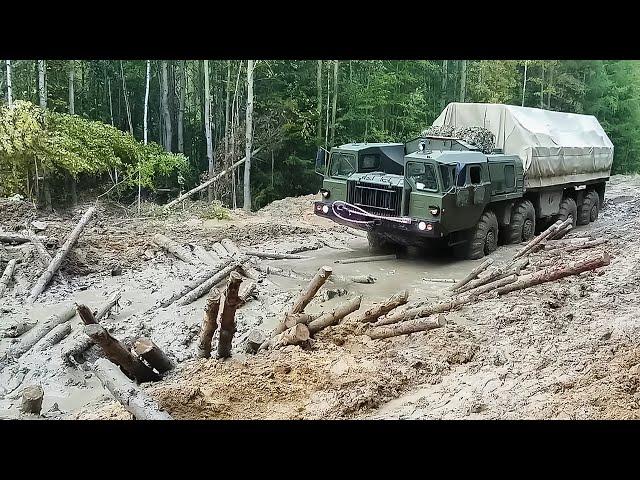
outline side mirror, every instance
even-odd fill
[[[315,173],[323,177],[325,176],[326,172],[326,152],[321,148],[319,148],[316,155],[315,166]]]

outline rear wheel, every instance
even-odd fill
[[[593,190],[588,193],[587,197],[591,197],[592,201],[592,205],[589,214],[589,221],[591,222],[595,221],[598,217],[599,213],[600,197],[596,191]]]
[[[516,204],[512,212],[509,226],[505,229],[505,243],[518,243],[529,240],[534,237],[536,227],[535,214],[535,210],[531,201],[527,200],[522,200]]]
[[[472,229],[469,235],[469,241],[455,247],[455,252],[457,256],[469,259],[478,259],[496,250],[498,238],[498,223],[496,215],[493,211],[487,210],[482,215],[476,226]]]
[[[591,220],[592,209],[596,209],[595,215],[597,219],[597,211],[598,197],[596,193],[595,197],[597,198],[594,199],[593,191],[590,191],[584,196],[582,205],[578,208],[577,215],[577,225],[587,225]]]
[[[571,216],[572,218],[572,226],[575,227],[578,216],[577,215],[577,207],[576,203],[574,199],[570,197],[565,197],[562,201],[560,205],[558,216],[557,215],[558,220],[564,221]]]

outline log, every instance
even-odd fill
[[[13,275],[17,261],[14,258],[8,261],[3,274],[0,278],[0,298],[2,297]]]
[[[209,358],[212,347],[212,339],[217,328],[217,319],[220,305],[221,297],[220,291],[214,287],[209,294],[204,311],[205,312],[201,329],[199,342],[197,348],[197,356],[200,358]]]
[[[165,353],[150,339],[146,337],[140,337],[134,342],[133,349],[138,357],[140,359],[144,360],[149,366],[153,368],[161,374],[166,373],[174,367],[173,363]]]
[[[47,268],[42,274],[32,289],[26,303],[33,303],[44,290],[60,266],[62,262],[77,240],[85,227],[96,211],[96,207],[90,207],[85,213],[60,249],[59,249]]]
[[[33,244],[38,255],[39,260],[43,268],[47,268],[52,261],[52,257],[46,249],[42,243],[35,234],[29,233],[28,237],[31,243]]]
[[[457,280],[448,278],[423,278],[422,280],[426,282],[445,283],[457,283]]]
[[[324,314],[318,318],[312,321],[308,325],[308,327],[310,334],[314,334],[325,328],[336,324],[347,315],[359,309],[361,304],[362,297],[359,296],[340,305],[330,312]]]
[[[291,345],[297,345],[306,341],[310,338],[310,330],[306,325],[299,323],[283,332],[277,336],[273,338],[269,348]]]
[[[407,303],[409,294],[407,289],[393,295],[384,302],[375,305],[354,318],[350,318],[349,321],[357,322],[370,323],[377,321],[377,319],[399,306]]]
[[[215,258],[205,249],[201,246],[197,245],[192,245],[193,249],[192,250],[192,254],[201,262],[207,265],[214,266],[220,262]]]
[[[572,221],[573,223],[573,221],[570,215],[566,220],[562,221],[561,222],[558,226],[557,230],[549,235],[547,238],[548,240],[561,239],[560,235],[564,230],[573,228]]]
[[[232,257],[238,257],[242,255],[239,249],[232,240],[231,240],[227,238],[223,238],[220,243],[225,249],[228,253],[227,254]]]
[[[589,258],[585,260],[574,262],[567,266],[563,266],[547,269],[534,273],[522,278],[518,281],[500,288],[497,291],[498,295],[502,295],[513,291],[548,282],[557,280],[572,275],[577,275],[583,272],[593,270],[610,264],[610,257],[608,252],[605,252],[598,256]]]
[[[528,253],[537,245],[541,242],[546,239],[552,234],[556,232],[559,226],[562,222],[558,220],[558,221],[553,224],[540,234],[532,239],[526,246],[514,255],[513,260],[519,258]]]
[[[180,245],[174,241],[163,235],[158,233],[153,238],[153,242],[160,247],[177,258],[187,263],[193,264],[197,264],[199,263],[194,256],[190,253],[188,249]]]
[[[289,313],[301,313],[318,291],[332,273],[333,269],[329,266],[322,266],[310,282],[305,290],[298,297],[289,311]]]
[[[171,416],[160,408],[156,401],[147,395],[137,386],[130,381],[122,372],[106,359],[100,358],[93,363],[92,368],[98,378],[104,386],[123,406],[130,413],[138,420],[172,420]]]
[[[286,330],[294,326],[299,323],[308,324],[312,321],[320,317],[323,314],[315,314],[300,313],[296,314],[285,314],[285,324]]]
[[[547,238],[550,240],[557,240],[561,239],[569,233],[573,228],[574,227],[570,224],[565,227],[561,229],[560,229],[554,234],[552,238]]]
[[[83,304],[78,304],[76,308],[78,314],[85,325],[90,325],[98,323],[93,314],[90,308]]]
[[[245,350],[246,353],[255,354],[263,343],[266,341],[267,337],[265,333],[262,330],[256,329],[251,331],[247,339]]]
[[[139,382],[155,381],[160,379],[159,375],[137,358],[133,356],[121,342],[112,336],[100,324],[89,324],[84,327],[84,333],[92,339],[95,343],[99,345],[109,360],[120,367],[128,377],[136,380]]]
[[[204,295],[209,290],[230,272],[236,267],[231,265],[233,259],[227,258],[223,260],[223,262],[216,267],[209,270],[184,286],[181,290],[162,300],[161,299],[160,305],[162,308],[166,308],[175,301],[180,299],[206,282],[219,273],[230,267],[223,277],[215,281],[206,288],[200,296]]]
[[[254,281],[248,281],[250,282],[243,283],[238,295],[240,299],[241,304],[246,303],[251,297],[256,290],[258,284]]]
[[[242,276],[236,272],[231,272],[229,278],[225,292],[223,305],[220,317],[220,330],[218,344],[218,358],[227,358],[231,356],[232,341],[234,333],[236,332],[235,313],[241,301],[238,295],[239,288],[242,281]]]
[[[581,249],[590,248],[607,243],[609,239],[603,238],[599,238],[601,239],[597,239],[583,242],[583,243],[568,246],[563,249],[566,252],[571,252],[576,251]]]
[[[117,291],[112,294],[96,313],[94,317],[96,321],[98,321],[107,315],[112,308],[118,303],[121,297],[122,293],[121,291]]]
[[[294,254],[283,253],[263,252],[251,249],[242,248],[241,252],[247,255],[254,256],[259,258],[268,259],[302,259],[309,258],[300,255]]]
[[[26,388],[22,391],[22,396],[21,407],[20,409],[23,413],[40,415],[41,411],[44,394],[42,387],[38,385],[24,387]]]
[[[183,296],[178,304],[182,306],[189,304],[203,296],[221,281],[236,269],[241,263],[229,261],[229,264],[198,286]]]
[[[246,156],[236,162],[229,167],[223,170],[213,177],[170,202],[163,207],[165,211],[168,210],[177,204],[185,200],[194,194],[206,188],[222,177],[236,168],[240,165],[246,160]],[[252,156],[258,153],[263,148],[260,147],[251,152]]]
[[[31,240],[26,236],[14,233],[1,231],[0,234],[0,242],[3,243],[18,244],[27,243]]]
[[[372,284],[376,282],[377,280],[376,278],[370,275],[360,275],[356,276],[338,277],[338,279],[348,282],[364,284]],[[329,279],[330,281],[333,277]]]
[[[437,319],[430,319],[420,318],[413,320],[400,323],[400,324],[388,327],[375,327],[365,333],[372,339],[380,339],[409,334],[424,331],[426,331],[444,326],[446,324],[446,320],[443,315],[438,315]]]
[[[311,280],[307,277],[299,274],[290,269],[286,270],[281,268],[267,265],[258,265],[260,264],[254,265],[255,269],[263,273],[276,275],[288,278],[292,278],[300,280],[310,281]]]
[[[486,276],[473,280],[460,287],[454,294],[459,294],[467,291],[472,290],[478,287],[494,281],[498,279],[503,278],[507,275],[502,268],[497,268],[490,270]]]
[[[31,350],[31,352],[36,351],[42,351],[52,347],[61,341],[67,336],[71,333],[71,325],[69,321],[68,321],[55,327],[37,343],[34,346]]]
[[[333,263],[342,264],[346,264],[357,263],[368,262],[383,261],[390,260],[394,260],[398,257],[394,254],[392,255],[385,255],[373,256],[354,258],[351,259],[337,260]]]
[[[516,281],[518,277],[515,273],[507,276],[501,276],[488,283],[479,286],[466,292],[469,297],[478,296],[501,287],[507,285]]]
[[[444,313],[453,310],[459,306],[464,305],[476,300],[478,296],[472,295],[467,295],[451,299],[451,300],[435,304],[429,304],[425,306],[413,308],[384,317],[373,324],[373,327],[383,326],[415,319],[415,318],[424,317],[440,313]]]
[[[213,252],[214,251],[220,258],[224,258],[229,257],[229,253],[227,251],[222,245],[221,243],[217,242],[212,245]]]
[[[466,276],[451,287],[451,291],[456,291],[471,281],[477,278],[480,273],[484,271],[493,264],[494,260],[492,258],[488,258],[483,262],[470,271]]]
[[[33,321],[26,320],[24,321],[19,321],[8,325],[3,325],[0,329],[0,338],[13,338],[18,337],[22,335],[34,327],[38,323]]]
[[[246,259],[246,261],[239,266],[239,269],[242,274],[255,282],[261,283],[264,279],[264,274],[254,268],[251,264],[248,257],[244,256],[240,256],[241,259]]]

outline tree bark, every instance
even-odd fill
[[[297,345],[309,340],[310,336],[309,328],[302,323],[299,323],[262,343],[259,348],[258,351],[266,350],[272,348],[289,345]]]
[[[390,255],[383,255],[354,258],[341,260],[337,260],[333,263],[342,264],[361,263],[379,261],[394,260],[398,257],[394,254]]]
[[[155,400],[148,396],[138,387],[134,384],[118,369],[106,359],[100,358],[92,365],[93,370],[104,386],[124,407],[128,411],[138,420],[172,420],[172,417],[166,412],[162,410]]]
[[[110,361],[119,366],[129,378],[135,379],[139,382],[156,381],[160,379],[160,376],[138,359],[132,355],[120,341],[113,337],[100,324],[91,324],[84,327],[84,333],[100,346],[106,356]]]
[[[164,147],[167,152],[172,152],[172,125],[169,104],[169,87],[168,68],[166,60],[161,60],[161,67],[162,91],[162,109],[164,128]]]
[[[333,96],[332,111],[331,128],[330,141],[329,145],[333,145],[334,141],[335,127],[336,111],[337,107],[338,85],[338,71],[339,61],[334,59],[334,85]]]
[[[493,264],[493,259],[489,258],[482,263],[476,267],[466,276],[461,280],[451,287],[451,290],[454,291],[458,290],[465,285],[476,278],[482,272],[486,269]]]
[[[174,241],[165,236],[161,234],[155,234],[153,240],[154,243],[177,258],[187,263],[197,265],[198,263],[195,257],[184,247],[180,245]]]
[[[503,276],[502,275],[482,285],[480,285],[472,289],[467,292],[466,297],[470,298],[475,297],[499,288],[514,282],[518,279],[518,275],[514,273],[509,275]]]
[[[316,140],[318,146],[321,146],[323,142],[322,141],[322,60],[318,60],[317,63],[317,114],[318,116],[317,121]]]
[[[41,411],[44,394],[42,387],[38,385],[38,386],[26,386],[22,392],[21,410],[23,413],[39,415]]]
[[[17,261],[15,259],[11,259],[7,264],[4,271],[2,276],[0,279],[0,297],[1,299],[13,275]]]
[[[47,107],[47,97],[46,74],[46,65],[44,60],[37,60],[38,78],[39,106],[45,111]],[[52,202],[48,179],[48,173],[45,164],[41,162],[42,172],[42,185],[46,210],[51,211],[52,209]]]
[[[7,102],[8,106],[12,106],[13,101],[12,86],[12,79],[11,72],[12,74],[11,64],[11,60],[6,60],[6,67],[7,89]]]
[[[230,124],[230,101],[231,79],[231,62],[229,59],[227,62],[227,77],[225,91],[226,98],[225,103],[225,122],[224,141],[225,157],[223,166],[226,165],[230,154],[229,146]]]
[[[146,337],[139,337],[134,343],[133,349],[136,355],[161,374],[163,374],[170,370],[174,367],[173,363],[165,353],[150,339]]]
[[[383,318],[372,325],[375,327],[382,326],[405,321],[414,319],[420,317],[426,317],[434,314],[447,312],[465,304],[470,303],[477,298],[475,295],[467,295],[463,297],[454,298],[448,301],[435,304],[431,304],[421,307],[414,308],[399,312]]]
[[[220,318],[220,329],[218,345],[218,358],[227,358],[231,356],[232,341],[234,333],[236,332],[235,313],[240,303],[240,299],[238,295],[239,288],[242,281],[242,276],[236,272],[231,272],[227,285],[224,297],[224,301]]]
[[[0,232],[0,242],[4,243],[17,244],[28,243],[31,239],[27,236],[9,232]]]
[[[69,69],[69,87],[68,91],[69,97],[69,114],[74,115],[75,113],[75,100],[74,85],[75,67],[75,63],[72,59],[69,63],[70,68]]]
[[[525,97],[527,81],[527,71],[528,63],[525,59],[524,66],[524,75],[523,82],[522,97],[522,101],[521,106],[524,107],[525,105]]]
[[[204,295],[214,286],[225,278],[240,265],[240,262],[232,262],[194,289],[184,295],[179,304],[183,306],[191,303]]]
[[[217,319],[220,305],[221,297],[220,291],[216,288],[213,288],[210,293],[204,311],[205,312],[201,329],[199,342],[197,349],[197,354],[199,358],[209,358],[212,347],[212,339],[217,328]]]
[[[419,318],[415,320],[407,321],[400,324],[389,327],[375,327],[365,333],[372,339],[380,339],[403,335],[410,334],[422,331],[426,331],[444,326],[446,324],[446,320],[443,315],[439,315],[436,319],[429,319]]]
[[[289,311],[292,314],[303,312],[305,308],[332,273],[333,269],[329,266],[322,266],[318,271],[307,287],[298,297]]]
[[[254,60],[247,60],[247,98],[246,115],[245,156],[246,160],[244,166],[244,195],[243,208],[247,211],[251,211],[251,201],[252,203],[250,185],[251,163],[251,156],[253,136],[253,88]]]
[[[45,271],[40,277],[32,289],[26,303],[33,303],[44,290],[68,253],[76,242],[81,233],[96,211],[95,207],[90,207],[82,217],[63,245],[58,251]]]
[[[211,125],[211,119],[210,106],[211,102],[210,97],[209,74],[209,64],[208,60],[204,60],[204,104],[205,126],[205,136],[208,165],[209,185],[212,184],[211,180],[214,176],[214,164],[212,140]],[[213,187],[209,186],[208,191],[208,201],[213,202]]]
[[[324,314],[318,318],[312,321],[308,325],[309,333],[314,334],[325,328],[336,324],[347,315],[359,309],[361,304],[362,297],[359,296],[340,305],[330,312]]]
[[[384,302],[373,306],[361,314],[348,321],[370,323],[377,321],[377,319],[399,306],[406,304],[408,300],[408,291],[406,290],[396,293]]]

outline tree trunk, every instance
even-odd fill
[[[117,291],[112,294],[96,313],[94,318],[97,321],[106,316],[113,307],[117,304],[121,297],[122,293],[121,291]]]
[[[545,71],[545,67],[544,63],[542,63],[541,68],[541,75],[540,96],[540,108],[544,110],[544,83]]]
[[[183,297],[195,289],[230,265],[231,265],[232,261],[231,259],[223,259],[222,263],[204,273],[186,285],[180,290],[169,297],[164,299],[160,303],[161,308],[165,308],[177,300]]]
[[[127,120],[129,128],[129,131],[132,137],[134,136],[133,126],[132,123],[131,114],[128,96],[125,77],[123,67],[123,63],[124,62],[120,61],[120,69],[121,73],[122,87],[123,95],[125,103]]]
[[[460,102],[465,102],[466,94],[466,83],[467,65],[467,61],[465,60],[461,60],[461,64],[460,87]]]
[[[210,106],[211,102],[210,97],[209,74],[209,64],[208,60],[204,60],[204,105],[205,127],[205,135],[208,164],[208,170],[209,180],[210,182],[214,175],[214,164],[212,140],[211,125],[211,119]],[[208,201],[213,202],[213,187],[209,185],[208,192]]]
[[[446,320],[443,315],[439,315],[436,319],[428,319],[420,318],[415,320],[403,322],[403,323],[389,327],[375,327],[365,333],[372,339],[380,339],[409,334],[422,331],[426,331],[444,326],[446,324]]]
[[[285,314],[285,324],[286,330],[294,326],[299,323],[302,323],[306,325],[320,317],[323,314],[316,314],[299,313],[295,314]]]
[[[92,324],[84,326],[84,333],[92,339],[95,343],[99,345],[109,360],[120,367],[129,378],[135,379],[139,382],[156,381],[160,379],[159,375],[137,358],[132,355],[120,341],[113,337],[99,324]]]
[[[251,166],[251,155],[253,135],[253,94],[254,81],[253,77],[254,73],[254,60],[247,60],[247,99],[246,113],[245,156],[246,160],[244,166],[244,193],[243,208],[247,211],[251,211],[251,205],[252,201],[251,196],[250,182]]]
[[[58,251],[47,268],[42,274],[32,289],[26,303],[33,303],[36,299],[44,290],[68,253],[71,249],[87,224],[95,213],[95,207],[90,207],[85,213],[67,239],[63,245]]]
[[[224,161],[223,166],[227,164],[228,159],[230,155],[229,146],[230,124],[230,98],[231,82],[230,84],[231,76],[231,62],[229,59],[227,62],[227,77],[225,91],[226,98],[225,101],[225,119],[224,142],[224,147],[225,157]]]
[[[605,238],[595,239],[596,240],[585,241],[581,243],[564,247],[563,250],[568,253],[582,249],[595,247],[596,246],[601,245],[608,242],[608,239]]]
[[[178,141],[177,149],[179,153],[184,153],[184,122],[185,106],[186,84],[186,60],[181,60],[179,71],[178,94],[178,105],[177,128],[177,143]]]
[[[213,251],[221,258],[229,258],[229,253],[220,242],[215,242],[212,246]]]
[[[45,60],[37,60],[38,80],[38,84],[39,104],[42,109],[46,111],[47,105],[46,69]],[[45,206],[48,211],[52,211],[52,202],[48,179],[48,173],[45,164],[41,162],[42,174],[42,186],[45,202]]]
[[[11,60],[6,60],[6,67],[7,89],[7,104],[11,107],[13,102],[12,83],[12,78],[11,73],[12,75],[11,66]]]
[[[42,351],[52,347],[61,341],[67,336],[71,333],[71,325],[69,321],[67,321],[55,327],[46,335],[32,347],[31,352],[38,351]]]
[[[161,72],[162,94],[162,111],[164,127],[164,145],[166,152],[172,152],[172,125],[169,104],[169,82],[167,61],[163,60],[161,63]]]
[[[466,295],[469,297],[476,297],[483,294],[507,285],[516,281],[518,277],[514,272],[513,274],[506,274],[498,276],[487,282],[485,284],[479,285],[468,291]]]
[[[443,60],[443,73],[441,87],[441,109],[444,109],[447,103],[447,94],[448,72],[448,60]]]
[[[220,243],[224,247],[228,254],[228,255],[232,257],[241,255],[240,251],[233,241],[227,238],[223,238]]]
[[[207,301],[204,311],[205,312],[202,327],[201,327],[199,343],[197,349],[197,356],[200,358],[209,358],[212,347],[212,339],[217,328],[217,320],[221,298],[220,291],[216,288],[212,288]]]
[[[333,263],[344,264],[370,262],[379,261],[394,260],[398,257],[394,254],[390,255],[381,255],[355,258],[342,260],[337,260]]]
[[[265,333],[262,330],[256,329],[251,331],[247,339],[245,350],[246,353],[255,354],[263,343],[265,342],[267,338]]]
[[[493,264],[493,259],[489,258],[475,268],[466,276],[461,280],[451,287],[451,290],[454,291],[458,290],[472,280],[476,278],[479,274],[485,270],[491,265]]]
[[[37,385],[37,386],[26,386],[22,392],[21,412],[29,414],[34,414],[39,415],[41,411],[44,394],[44,392],[41,386]]]
[[[532,239],[526,246],[514,255],[513,260],[515,260],[530,252],[534,247],[544,240],[557,231],[562,222],[558,220],[544,231],[537,236]]]
[[[524,108],[525,102],[525,97],[527,81],[527,73],[528,61],[524,61],[524,73],[523,82],[522,97],[522,101],[521,106],[523,106]]]
[[[288,313],[294,314],[303,312],[305,308],[332,273],[333,269],[329,266],[322,266],[318,271],[307,287],[298,297],[291,308]]]
[[[191,303],[206,294],[212,287],[216,285],[225,278],[239,266],[241,262],[234,261],[194,289],[185,295],[184,295],[179,304],[183,306]]]
[[[220,327],[218,347],[218,358],[227,358],[231,356],[232,341],[234,333],[236,332],[235,313],[241,301],[238,295],[240,285],[242,281],[242,276],[236,272],[231,272],[229,278],[224,296],[224,301],[220,318]]]
[[[308,325],[309,333],[314,334],[325,328],[336,324],[347,315],[359,309],[361,304],[362,297],[359,296],[340,305],[330,312],[324,314],[318,318],[312,321]]]
[[[170,370],[174,367],[173,363],[169,358],[151,339],[144,337],[139,337],[134,343],[133,349],[136,355],[161,374],[163,374]]]
[[[378,318],[388,313],[399,306],[407,303],[408,299],[408,291],[404,290],[393,295],[389,299],[382,303],[375,305],[353,319],[349,319],[349,321],[358,322],[371,323],[377,321]]]
[[[270,346],[277,347],[279,346],[294,345],[302,343],[308,340],[310,336],[309,328],[306,325],[299,323],[285,331],[270,341]]]
[[[151,67],[150,60],[146,60],[146,75],[145,88],[144,111],[144,116],[143,120],[144,128],[143,139],[145,146],[148,142],[148,116],[149,96],[150,78],[151,74],[150,71]]]
[[[90,308],[83,304],[78,304],[76,308],[78,314],[85,325],[94,325],[99,323],[95,318]]]
[[[92,365],[93,370],[104,386],[124,407],[128,411],[138,420],[172,420],[172,417],[166,412],[162,410],[155,400],[148,396],[138,387],[134,384],[118,369],[106,359],[100,358]]]
[[[467,295],[463,297],[454,298],[448,301],[405,310],[405,311],[396,313],[389,316],[385,317],[373,324],[374,327],[382,326],[409,320],[421,317],[426,317],[434,314],[447,312],[465,304],[470,303],[476,299],[476,296]]]
[[[0,297],[1,299],[13,275],[17,261],[14,259],[10,259],[7,265],[0,280]]]
[[[74,84],[75,68],[75,64],[73,60],[70,61],[69,76],[69,87],[68,91],[69,97],[69,113],[74,116],[75,113],[75,101]]]
[[[322,60],[318,60],[317,63],[317,113],[318,117],[317,119],[316,140],[318,147],[322,145]]]
[[[238,294],[241,304],[246,303],[251,297],[256,290],[257,289],[257,285],[256,281],[252,280],[243,284],[243,285]]]
[[[331,124],[330,145],[334,145],[335,124],[337,104],[338,90],[338,73],[339,61],[335,59],[334,64],[334,88],[333,92],[332,115]]]
[[[112,99],[112,95],[110,78],[109,77],[107,81],[108,87],[108,91],[109,105],[110,113],[111,125],[114,126],[113,104]]]
[[[187,263],[196,265],[199,263],[195,257],[191,254],[189,250],[174,241],[163,235],[158,233],[154,235],[153,242],[164,250],[170,253],[179,259]]]
[[[303,259],[308,258],[303,256],[295,254],[268,252],[257,251],[257,250],[243,248],[241,251],[247,255],[254,256],[259,258],[268,259]]]

